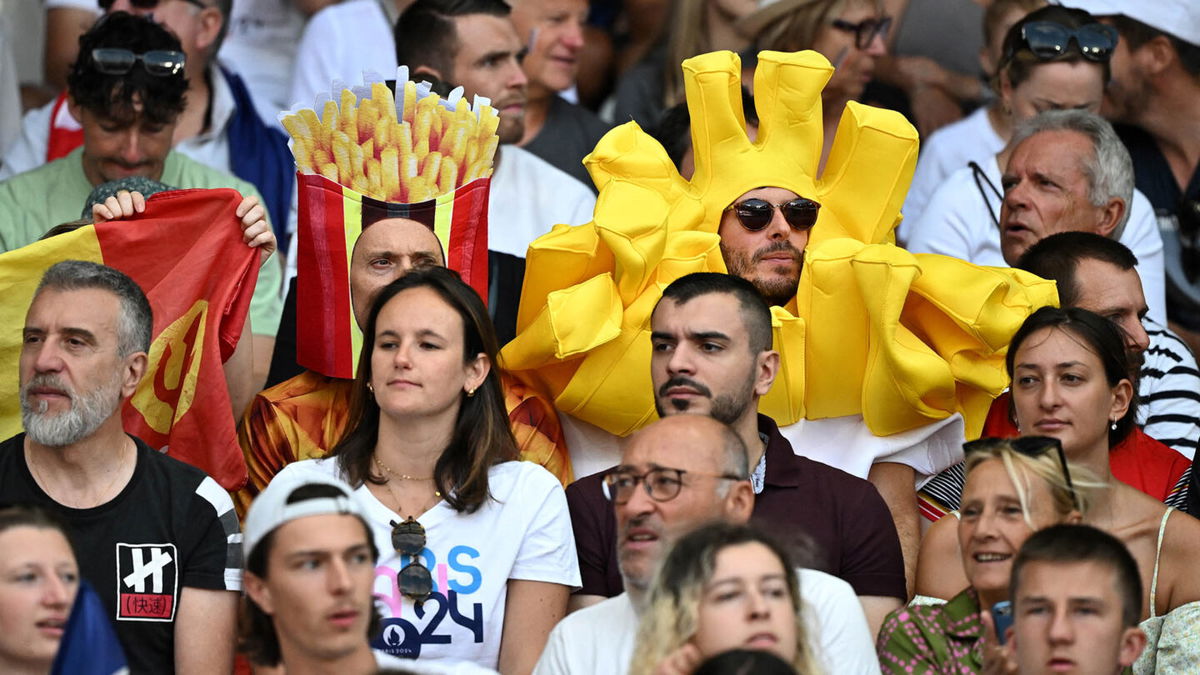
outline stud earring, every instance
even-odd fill
[[[467,391],[467,397],[470,398],[474,396],[476,392],[476,388],[472,388]]]
[[[1111,423],[1110,427],[1112,431],[1116,431],[1117,429],[1117,421],[1111,421]]]
[[[366,385],[367,389],[372,393],[375,391],[372,383],[368,382]]]

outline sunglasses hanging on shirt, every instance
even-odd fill
[[[390,523],[392,527],[391,539],[394,549],[403,556],[410,558],[410,562],[400,570],[397,580],[401,594],[411,599],[418,608],[432,595],[432,577],[429,569],[424,565],[420,555],[426,544],[426,534],[422,525],[410,515],[405,521],[398,523],[394,521]]]

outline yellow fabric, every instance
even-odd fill
[[[4,333],[0,336],[0,370],[4,379],[0,389],[0,438],[8,438],[22,431],[18,379],[20,354],[22,349],[25,318],[37,287],[46,269],[65,258],[64,251],[70,251],[70,259],[103,263],[103,258],[94,227],[88,226],[44,241],[40,241],[0,255],[0,288],[4,288],[4,302],[0,304],[0,325]]]
[[[889,436],[962,412],[969,437],[979,435],[990,402],[1007,384],[1002,358],[1010,337],[1033,309],[1057,302],[1054,284],[1016,270],[978,267],[949,257],[912,254],[895,246],[893,232],[916,163],[917,132],[899,113],[848,103],[822,177],[815,178],[823,141],[820,93],[834,70],[823,56],[810,51],[797,53],[761,52],[755,75],[756,107],[761,121],[756,142],[748,141],[740,100],[740,59],[729,51],[707,54],[683,62],[696,168],[691,182],[680,177],[662,147],[631,122],[611,130],[584,161],[600,191],[593,222],[577,227],[557,226],[529,247],[516,338],[501,352],[503,366],[553,393],[557,409],[623,436],[655,419],[650,374],[649,317],[664,287],[684,274],[703,271],[725,272],[717,233],[722,211],[743,193],[762,186],[782,187],[823,204],[812,232],[796,299],[773,310],[775,348],[781,353],[782,371],[759,408],[783,426],[800,420],[862,414],[872,433]]]

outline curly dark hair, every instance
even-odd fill
[[[127,73],[119,75],[104,74],[98,68],[92,56],[93,49],[114,48],[127,49],[137,54],[155,50],[182,51],[181,42],[163,27],[150,19],[123,12],[115,12],[101,18],[79,40],[79,55],[68,74],[68,93],[75,103],[95,115],[122,123],[132,123],[140,114],[134,104],[140,104],[142,119],[154,124],[171,124],[184,109],[187,80],[183,73],[163,76],[150,74],[139,61]]]

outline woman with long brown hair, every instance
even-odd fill
[[[384,613],[383,629],[372,645],[395,655],[426,660],[473,662],[509,673],[530,673],[554,624],[565,614],[569,588],[580,584],[574,546],[564,493],[556,478],[536,464],[517,461],[517,447],[508,425],[496,363],[497,341],[481,299],[455,273],[442,267],[414,271],[384,287],[374,299],[365,329],[347,433],[328,458],[294,463],[284,470],[335,474],[355,487],[366,508],[381,555],[376,571],[376,598]]]

